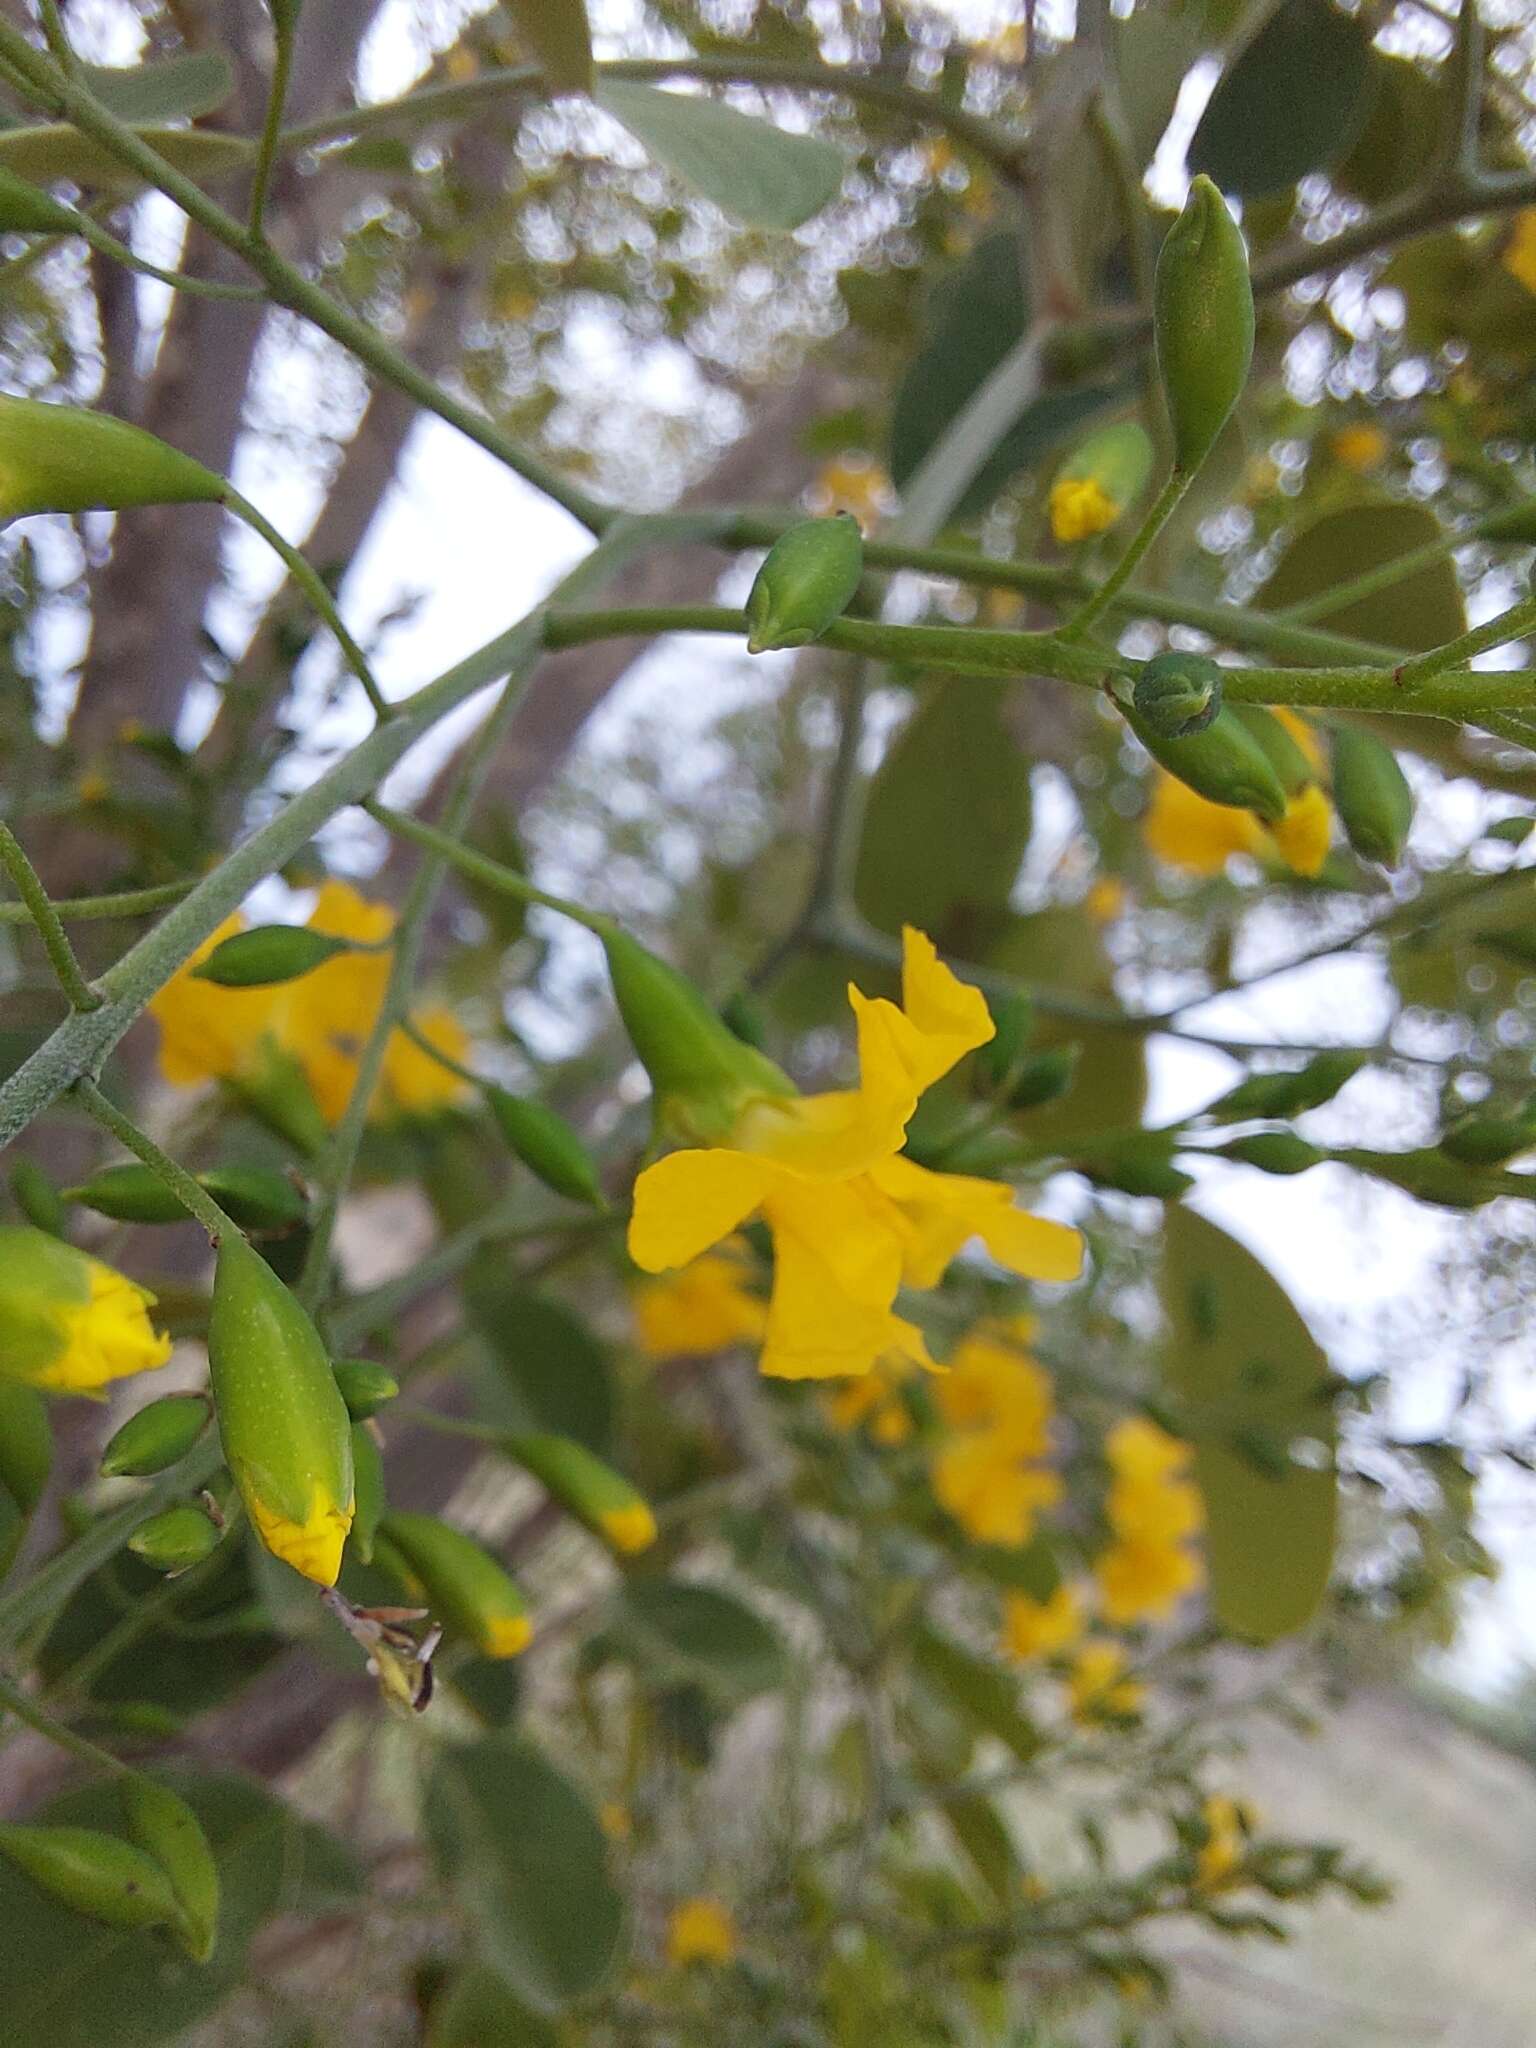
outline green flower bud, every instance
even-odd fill
[[[150,1566],[169,1574],[177,1574],[194,1566],[210,1555],[220,1542],[222,1533],[203,1509],[183,1502],[153,1516],[140,1525],[127,1540],[128,1549]]]
[[[1439,1148],[1420,1148],[1402,1153],[1381,1153],[1358,1149],[1338,1149],[1331,1155],[1338,1162],[1403,1189],[1416,1200],[1456,1210],[1474,1210],[1508,1192],[1501,1178],[1483,1169],[1449,1157]]]
[[[78,512],[95,509],[115,510],[138,505],[220,501],[226,492],[225,480],[144,430],[104,413],[17,397],[0,397],[0,522],[41,512]]]
[[[333,1376],[350,1416],[355,1423],[369,1418],[399,1394],[399,1383],[384,1367],[369,1359],[353,1358],[336,1361]]]
[[[511,1435],[504,1440],[507,1453],[526,1468],[556,1500],[619,1554],[632,1555],[649,1547],[658,1533],[650,1506],[631,1484],[576,1441],[556,1435]]]
[[[329,1142],[329,1131],[300,1062],[292,1055],[267,1042],[261,1050],[260,1064],[224,1084],[252,1116],[293,1145],[304,1157],[319,1157]]]
[[[593,1162],[578,1136],[566,1121],[546,1105],[513,1094],[493,1084],[485,1089],[485,1096],[502,1137],[515,1156],[550,1189],[569,1198],[601,1208],[605,1202]]]
[[[386,1504],[383,1464],[378,1442],[366,1422],[354,1422],[351,1432],[355,1509],[348,1540],[349,1554],[365,1565],[372,1561],[375,1540]]]
[[[207,1398],[199,1393],[161,1396],[127,1419],[111,1438],[102,1455],[100,1469],[104,1477],[143,1477],[160,1473],[180,1461],[202,1436],[212,1413]]]
[[[127,1829],[132,1841],[156,1862],[168,1880],[178,1909],[170,1928],[178,1942],[195,1962],[206,1963],[211,1957],[216,1941],[220,1902],[220,1881],[217,1866],[204,1829],[190,1806],[168,1787],[135,1771],[120,1782]]]
[[[1225,704],[1208,726],[1182,737],[1168,738],[1157,732],[1137,713],[1122,706],[1129,725],[1152,756],[1174,776],[1209,801],[1230,807],[1251,809],[1267,824],[1279,823],[1286,809],[1286,793],[1265,752],[1235,715],[1233,707]]]
[[[64,1236],[67,1220],[64,1200],[45,1172],[30,1158],[21,1155],[11,1169],[9,1178],[12,1195],[17,1207],[29,1223],[53,1236]]]
[[[1272,766],[1288,801],[1317,779],[1313,763],[1291,732],[1267,707],[1249,704],[1236,704],[1231,707],[1233,714],[1256,742]]]
[[[1161,738],[1177,739],[1197,733],[1212,723],[1222,706],[1223,681],[1221,667],[1208,656],[1171,650],[1148,661],[1134,684],[1133,701],[1138,717]]]
[[[1519,1112],[1506,1116],[1479,1114],[1466,1117],[1449,1126],[1440,1139],[1440,1149],[1448,1156],[1465,1164],[1492,1166],[1500,1165],[1536,1147],[1536,1099],[1532,1099]]]
[[[270,1168],[238,1165],[210,1168],[196,1176],[199,1183],[240,1228],[253,1231],[284,1231],[296,1228],[308,1219],[308,1204],[304,1194],[289,1175]]]
[[[0,233],[79,233],[80,217],[71,209],[55,201],[43,190],[7,169],[0,168]]]
[[[1203,1112],[1224,1121],[1293,1117],[1330,1101],[1366,1062],[1364,1054],[1341,1050],[1318,1054],[1300,1070],[1251,1074]]]
[[[212,1386],[225,1455],[255,1529],[270,1552],[321,1585],[334,1586],[353,1509],[350,1421],[323,1345],[305,1309],[242,1238],[225,1236],[218,1251],[208,1343]]]
[[[189,1212],[160,1175],[147,1165],[134,1161],[105,1167],[87,1181],[64,1190],[65,1198],[116,1220],[144,1224],[162,1224],[186,1221]]]
[[[1330,733],[1333,802],[1352,849],[1364,859],[1392,867],[1399,864],[1414,816],[1414,797],[1394,751],[1373,735],[1349,726],[1336,726]]]
[[[284,983],[305,976],[338,954],[357,949],[351,941],[298,925],[275,924],[255,927],[231,935],[189,971],[192,977],[223,987],[246,988]]]
[[[475,1645],[488,1658],[507,1658],[519,1654],[530,1640],[532,1628],[521,1593],[499,1562],[469,1536],[430,1515],[399,1512],[384,1516],[375,1545],[377,1560],[398,1577],[409,1596],[425,1599],[436,1619]]]
[[[738,990],[721,1006],[720,1016],[734,1036],[755,1049],[766,1050],[767,1038],[767,1023],[761,1007],[746,991]]]
[[[1145,430],[1135,422],[1119,422],[1089,435],[1072,453],[1058,470],[1048,498],[1052,534],[1059,543],[1070,544],[1094,537],[1114,525],[1145,489],[1154,465],[1154,447]]]
[[[0,1376],[52,1391],[78,1392],[97,1398],[106,1382],[164,1364],[170,1353],[170,1339],[155,1334],[146,1312],[155,1298],[110,1267],[65,1242],[29,1226],[0,1226]]]
[[[854,598],[863,572],[863,539],[857,520],[845,511],[831,517],[808,520],[787,530],[773,545],[757,573],[745,606],[750,654],[803,646],[820,638]]]
[[[1080,1168],[1096,1185],[1112,1188],[1131,1195],[1176,1200],[1194,1184],[1192,1176],[1172,1164],[1172,1141],[1157,1133],[1148,1133],[1079,1162]]]
[[[1221,1150],[1221,1155],[1249,1165],[1269,1174],[1296,1175],[1324,1161],[1327,1155],[1294,1132],[1285,1131],[1254,1134],[1229,1141]]]
[[[1073,1087],[1082,1047],[1074,1042],[1046,1050],[1024,1061],[1019,1067],[1007,1097],[1007,1105],[1012,1110],[1021,1112],[1045,1106],[1064,1097]]]
[[[1026,994],[1017,992],[991,1005],[995,1028],[994,1037],[975,1054],[975,1071],[978,1079],[988,1091],[1000,1089],[1021,1066],[1035,1025],[1034,1005]]]
[[[1157,264],[1154,292],[1154,330],[1156,354],[1173,436],[1175,469],[1191,474],[1205,459],[1231,413],[1247,379],[1254,345],[1254,309],[1247,257],[1242,236],[1217,187],[1202,174],[1193,180],[1184,209],[1165,239]]]
[[[234,1166],[208,1169],[195,1177],[236,1223],[247,1229],[287,1229],[306,1220],[306,1201],[287,1176],[269,1168]],[[145,1225],[185,1222],[190,1213],[154,1169],[135,1161],[104,1167],[88,1181],[65,1191],[68,1199],[114,1219]]]
[[[771,1060],[736,1037],[689,980],[625,934],[612,928],[602,935],[614,995],[631,1042],[654,1087],[658,1119],[699,1142],[717,1142],[728,1137],[745,1106],[757,1098],[794,1094],[793,1084]]]
[[[0,1853],[24,1872],[41,1890],[77,1912],[112,1926],[137,1929],[175,1924],[180,1910],[167,1873],[144,1851],[104,1831],[80,1827],[62,1827],[0,1823]]]

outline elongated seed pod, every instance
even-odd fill
[[[1193,180],[1184,209],[1165,238],[1156,269],[1154,293],[1154,333],[1157,360],[1173,435],[1175,469],[1191,474],[1204,460],[1229,417],[1246,382],[1254,345],[1254,306],[1246,251],[1241,234],[1216,186],[1202,174]]]
[[[745,606],[749,654],[802,646],[815,642],[845,610],[857,591],[863,568],[863,539],[857,520],[847,512],[807,521],[788,529],[776,540],[757,573]]]

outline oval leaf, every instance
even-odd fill
[[[613,1427],[614,1395],[608,1354],[584,1322],[561,1303],[508,1284],[498,1270],[498,1260],[477,1261],[466,1281],[466,1303],[495,1371],[481,1376],[485,1418],[512,1432],[544,1432],[571,1437],[601,1456],[608,1451]]]
[[[1182,1207],[1167,1215],[1162,1292],[1169,1330],[1164,1370],[1186,1405],[1198,1484],[1204,1501],[1211,1599],[1216,1618],[1233,1636],[1264,1643],[1303,1627],[1317,1609],[1327,1587],[1335,1546],[1337,1488],[1334,1471],[1336,1420],[1328,1389],[1328,1361],[1285,1291],[1252,1253],[1212,1223]],[[1312,1446],[1317,1465],[1296,1463],[1295,1447]]]
[[[606,79],[597,87],[597,102],[635,137],[658,162],[743,225],[773,230],[798,228],[831,201],[840,188],[845,168],[843,152],[823,139],[789,133],[704,96],[666,92],[634,82]]]
[[[42,186],[64,179],[87,187],[131,190],[142,184],[140,176],[103,146],[65,123],[12,128],[0,132],[0,167]],[[164,129],[153,126],[135,132],[175,169],[200,183],[225,175],[250,162],[251,144],[241,137],[193,129]]]
[[[1432,513],[1420,505],[1383,501],[1361,504],[1324,514],[1292,538],[1254,603],[1274,612],[1308,601],[1440,538],[1444,530]],[[1464,602],[1452,559],[1447,556],[1362,599],[1319,612],[1312,624],[1410,653],[1429,650],[1454,639],[1466,629]]]
[[[591,93],[593,84],[593,61],[589,26],[583,0],[511,0],[511,12],[521,37],[527,43],[552,91]]]
[[[632,1663],[656,1686],[698,1686],[728,1706],[783,1683],[786,1667],[785,1649],[774,1631],[744,1602],[714,1587],[658,1578],[637,1580],[623,1588],[608,1625],[602,1650]]]
[[[1370,28],[1363,20],[1343,14],[1327,0],[1286,0],[1221,78],[1197,127],[1187,156],[1190,173],[1205,173],[1226,192],[1248,199],[1280,192],[1346,154],[1360,131],[1369,111]]]
[[[97,99],[119,120],[139,127],[182,119],[192,119],[215,111],[227,101],[233,90],[233,74],[228,57],[219,51],[197,51],[127,68],[91,65],[82,66],[83,80]]]

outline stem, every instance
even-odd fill
[[[264,240],[264,217],[280,134],[292,66],[294,35],[293,15],[287,8],[273,10],[275,43],[274,65],[253,177],[249,216],[250,234]]]
[[[74,231],[99,253],[136,273],[153,279],[190,296],[211,300],[253,303],[266,299],[264,287],[193,277],[183,272],[166,270],[137,255],[131,248],[81,211]]]
[[[189,879],[148,886],[141,889],[55,900],[50,907],[61,923],[107,920],[141,915],[176,902],[197,885],[195,880]],[[32,914],[26,904],[0,903],[0,926],[29,922]]]
[[[292,546],[264,516],[231,485],[226,485],[224,501],[228,509],[261,537],[278,554],[293,579],[331,631],[354,675],[358,679],[377,717],[382,721],[391,717],[391,707],[383,697],[372,674],[367,659],[343,623],[335,603],[321,578],[301,552]]]
[[[102,1006],[103,996],[90,986],[80,967],[56,909],[25,852],[9,826],[0,821],[0,861],[21,896],[24,910],[37,930],[62,991],[76,1013],[88,1013]]]
[[[1062,626],[1060,639],[1079,640],[1113,602],[1124,587],[1181,501],[1192,480],[1192,473],[1174,469],[1115,567],[1081,608]]]
[[[1277,616],[1288,623],[1303,624],[1321,616],[1331,614],[1394,586],[1476,538],[1476,528],[1466,532],[1447,531],[1433,540],[1386,561],[1342,584],[1287,607]]]
[[[79,72],[79,60],[71,44],[58,0],[37,0],[37,9],[41,26],[50,51],[63,69],[72,75]]]
[[[363,807],[368,814],[392,833],[423,847],[462,873],[527,904],[542,907],[567,917],[601,937],[613,928],[611,919],[537,887],[521,874],[459,842],[443,831],[396,811],[376,800],[365,800]]]
[[[73,1093],[90,1114],[155,1173],[204,1228],[215,1247],[225,1236],[241,1237],[241,1231],[197,1181],[166,1154],[89,1079],[83,1077],[74,1084]]]
[[[0,1673],[0,1707],[53,1745],[86,1762],[111,1774],[126,1775],[129,1767],[108,1752],[63,1724]]]

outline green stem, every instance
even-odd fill
[[[446,1071],[475,1089],[482,1090],[487,1086],[486,1079],[434,1043],[406,1015],[399,1020],[398,1029],[426,1056]]]
[[[1061,629],[1060,639],[1077,640],[1085,636],[1089,629],[1109,608],[1126,585],[1184,496],[1192,480],[1192,474],[1174,469],[1115,567],[1089,598]]]
[[[362,808],[390,832],[423,847],[465,875],[529,905],[545,908],[571,919],[600,936],[613,928],[611,919],[537,887],[518,872],[460,843],[444,831],[398,812],[376,800],[366,800]]]
[[[126,1774],[129,1768],[110,1753],[63,1724],[0,1673],[0,1708],[55,1746],[83,1761],[110,1774]]]
[[[103,995],[91,987],[80,967],[56,909],[20,843],[8,825],[0,821],[0,861],[18,891],[26,913],[37,930],[61,988],[75,1013],[87,1013],[102,1006]]]
[[[231,485],[226,485],[224,501],[229,510],[262,538],[281,559],[296,584],[332,632],[350,668],[362,686],[372,708],[381,722],[391,716],[391,707],[381,694],[366,658],[344,624],[330,592],[303,554],[289,543],[264,515]]]
[[[196,880],[179,880],[135,890],[54,900],[51,907],[61,923],[107,920],[132,917],[163,908],[185,896],[196,884]],[[32,913],[25,904],[0,903],[0,925],[30,922]]]
[[[1435,649],[1403,662],[1394,672],[1394,681],[1411,686],[1426,678],[1441,677],[1456,664],[1520,638],[1536,626],[1536,598],[1527,598],[1479,627],[1473,629]],[[1508,699],[1489,699],[1490,708],[1532,708],[1536,700],[1529,700],[1523,705]],[[1515,672],[1499,671],[1479,673],[1470,678],[1481,686]]]
[[[151,278],[189,296],[211,300],[252,303],[266,300],[265,287],[195,277],[182,272],[163,269],[143,258],[81,211],[75,232],[100,254],[138,274]]]
[[[295,21],[287,8],[274,10],[274,65],[252,183],[249,217],[250,234],[263,240],[265,211],[280,136],[292,65]]]
[[[153,1171],[204,1228],[214,1246],[227,1236],[241,1237],[239,1229],[196,1180],[166,1154],[89,1079],[81,1077],[74,1085],[73,1093],[90,1114]]]
[[[1475,528],[1468,532],[1445,532],[1433,540],[1382,563],[1348,581],[1286,608],[1276,616],[1288,624],[1304,624],[1318,617],[1332,614],[1392,587],[1465,545],[1477,536]]]
[[[79,72],[79,59],[71,44],[58,0],[37,0],[38,16],[50,51],[63,69],[72,75]]]

